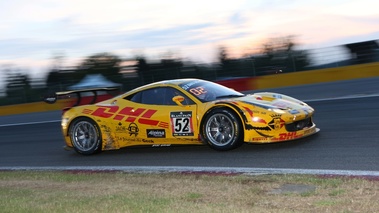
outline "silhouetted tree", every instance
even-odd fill
[[[25,73],[19,70],[10,68],[5,70],[7,75],[6,80],[6,94],[8,98],[17,100],[23,102],[23,101],[27,102],[31,100],[30,93],[31,95],[31,86],[29,76]]]
[[[122,83],[122,76],[120,72],[121,67],[120,66],[121,60],[118,56],[107,53],[100,53],[91,56],[84,60],[78,67],[78,68],[77,72],[81,74],[82,78],[83,77],[88,74],[101,74],[103,75],[110,80],[114,82]]]
[[[294,71],[303,70],[309,65],[309,61],[308,56],[306,51],[296,50],[297,43],[295,41],[295,36],[291,35],[290,36],[278,37],[272,38],[265,43],[263,45],[262,51],[266,56],[269,61],[270,65],[268,66],[272,67],[272,70],[282,70],[285,72],[290,72]]]
[[[142,84],[145,84],[153,82],[154,80],[152,77],[150,68],[144,56],[137,56],[136,59],[137,61],[136,70],[138,74],[140,80]]]
[[[61,83],[61,76],[58,70],[52,70],[48,73],[47,77],[46,82],[47,87],[52,87],[57,85]]]
[[[177,59],[162,59],[161,62],[161,68],[159,74],[157,76],[158,80],[165,80],[172,79],[176,79],[181,77],[180,73],[181,71],[182,64],[181,60]]]
[[[295,50],[298,45],[295,40],[295,36],[290,35],[290,36],[279,37],[269,38],[266,42],[262,44],[261,50],[261,54],[251,55],[247,56],[247,58],[250,58],[256,75],[263,75],[279,73],[284,72],[291,72],[295,71],[306,70],[310,62],[307,52],[302,50]]]
[[[231,60],[228,56],[228,55],[227,51],[225,47],[219,47],[219,50],[218,57],[220,65],[220,69],[218,69],[217,73],[218,77],[220,77],[233,76],[233,74],[231,72]]]

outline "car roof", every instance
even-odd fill
[[[201,79],[190,78],[187,78],[183,79],[175,79],[165,80],[157,82],[151,84],[149,85],[160,84],[165,84],[178,85],[188,82],[194,81],[198,81]]]
[[[184,83],[194,81],[203,81],[200,79],[190,78],[187,78],[183,79],[173,79],[160,81],[144,85],[131,90],[123,94],[127,94],[134,93],[134,92],[142,90],[146,88],[150,88],[155,86],[172,85],[177,86]]]
[[[186,78],[184,79],[173,79],[160,81],[144,85],[136,89],[140,89],[150,87],[166,85],[173,85],[177,86],[186,83],[196,81],[204,81],[200,79],[190,78]]]

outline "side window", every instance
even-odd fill
[[[133,102],[140,103],[141,103],[141,92],[137,92],[139,93],[136,93],[133,95],[127,97],[124,99],[127,99]]]
[[[163,105],[164,103],[164,88],[152,88],[154,89],[149,89],[141,92],[141,103],[146,104],[159,105]]]
[[[125,99],[138,103],[156,105],[176,105],[176,103],[171,99],[175,96],[179,95],[184,97],[186,99],[181,103],[185,105],[190,105],[194,104],[194,102],[181,92],[178,90],[174,88],[168,87],[158,87],[160,88],[155,88],[146,90],[139,92],[127,97],[125,97]]]

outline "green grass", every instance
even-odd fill
[[[229,212],[365,212],[374,212],[379,209],[379,181],[338,177],[330,178],[322,178],[310,175],[264,175],[250,176],[246,175],[224,176],[168,173],[154,174],[116,173],[77,173],[55,172],[19,171],[1,171],[0,176],[0,206],[1,212],[118,212]],[[272,194],[271,191],[279,188],[286,184],[294,184],[315,186],[316,190],[304,193],[286,193]]]

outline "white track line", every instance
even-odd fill
[[[353,99],[366,98],[375,97],[379,97],[379,94],[362,95],[356,94],[358,95],[353,95],[340,97],[326,98],[315,99],[305,100],[300,100],[305,102],[307,103],[308,102],[328,101],[335,100],[342,100]]]
[[[0,125],[0,127],[18,126],[27,125],[41,124],[48,123],[52,123],[61,122],[61,120],[52,120],[50,121],[46,121],[30,122],[20,123],[8,124],[4,124]]]
[[[59,166],[55,167],[0,167],[0,171],[8,170],[13,171],[19,171],[21,170],[28,171],[81,171],[86,172],[84,171],[120,172],[152,173],[163,173],[172,172],[179,173],[183,172],[204,173],[241,174],[253,175],[272,174],[300,174],[323,175],[332,175],[355,176],[366,176],[379,177],[379,171],[372,171],[350,170],[332,170],[310,169],[290,169],[282,168],[284,169],[266,168],[256,168],[212,167],[193,167],[171,166]]]

